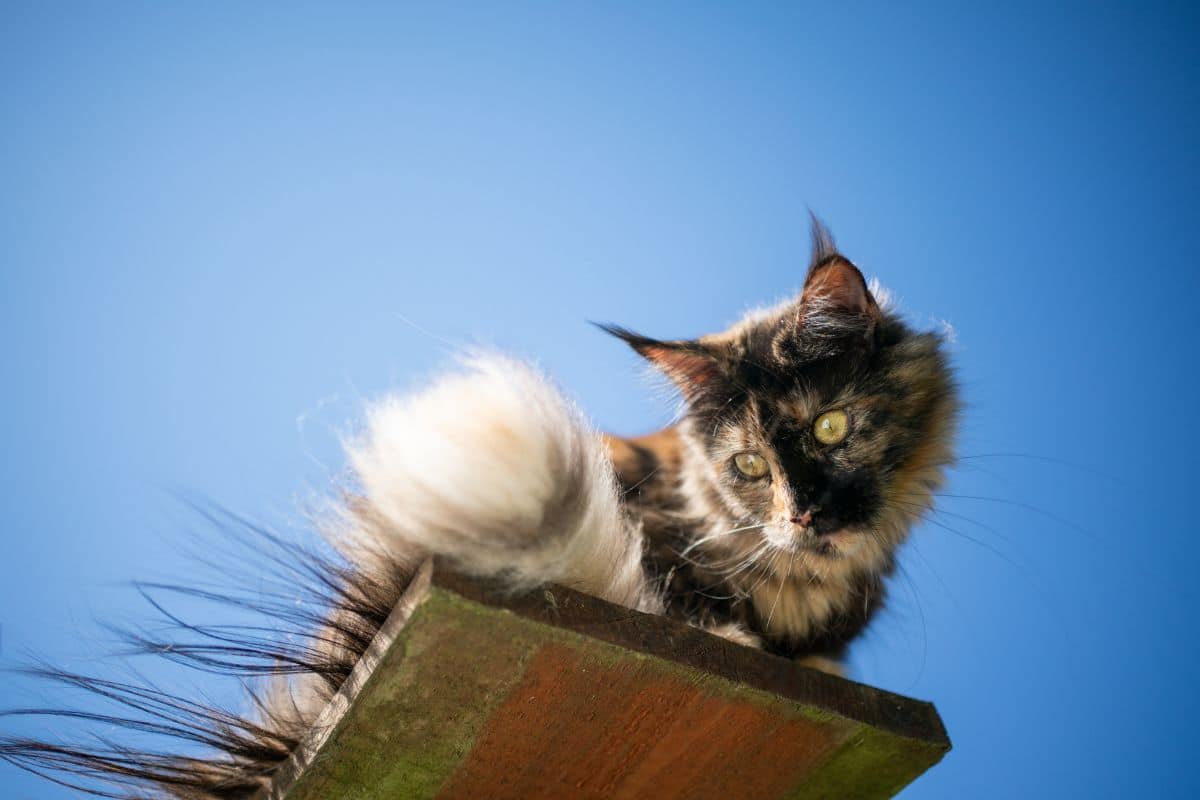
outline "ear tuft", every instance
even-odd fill
[[[871,293],[864,277],[855,265],[839,253],[831,233],[816,215],[810,211],[811,225],[812,253],[801,299],[801,305],[807,313],[831,311],[837,313],[867,316],[876,321],[882,316],[877,303]]]
[[[689,399],[718,381],[723,375],[722,367],[717,357],[704,345],[695,341],[663,341],[641,335],[620,326],[596,323],[599,328],[625,342],[669,377]]]
[[[810,268],[838,254],[835,242],[831,232],[815,213],[809,210],[810,222],[811,251]]]

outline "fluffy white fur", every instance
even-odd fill
[[[350,507],[339,509],[321,525],[325,536],[363,575],[385,576],[399,567],[411,569],[429,554],[446,557],[467,574],[501,578],[515,590],[551,582],[560,583],[632,608],[661,614],[661,601],[648,587],[641,563],[642,532],[622,511],[608,449],[578,409],[530,364],[484,352],[462,358],[460,367],[414,393],[389,395],[368,406],[363,432],[344,443],[357,482]],[[278,729],[302,732],[310,729],[331,697],[326,683],[313,673],[274,679],[261,702],[265,717]],[[342,646],[335,629],[317,635],[317,648],[332,651]]]
[[[379,555],[410,563],[415,551],[447,557],[464,573],[502,577],[517,590],[548,582],[560,582],[620,604],[649,611],[658,611],[658,602],[647,587],[641,564],[641,532],[621,510],[616,482],[607,448],[576,407],[530,365],[495,354],[476,354],[463,359],[461,367],[414,394],[386,396],[368,409],[365,432],[346,446],[364,498],[378,525],[349,527],[338,546],[363,568]]]

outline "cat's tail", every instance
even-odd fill
[[[84,726],[79,733],[43,740],[0,734],[0,759],[63,784],[108,797],[170,796],[187,800],[243,800],[262,790],[312,728],[322,709],[350,674],[401,597],[417,563],[428,555],[442,556],[463,572],[500,578],[516,590],[547,582],[560,582],[636,609],[661,610],[643,575],[641,531],[624,513],[606,446],[573,405],[530,365],[491,354],[465,357],[460,368],[416,393],[389,397],[370,406],[363,431],[346,444],[356,484],[323,532],[338,554],[308,548],[224,512],[198,509],[246,553],[225,576],[228,589],[144,584],[138,587],[167,624],[166,633],[137,630],[124,634],[134,652],[151,654],[206,672],[268,682],[251,687],[248,707],[237,712],[167,693],[139,681],[124,682],[39,666],[36,676],[83,694],[82,706],[17,709],[0,712],[0,717],[40,717],[53,723],[71,721]],[[186,622],[169,609],[176,598],[213,602],[238,621],[248,612],[262,616],[260,624],[205,625]]]
[[[556,582],[644,612],[662,613],[661,602],[644,575],[641,528],[624,513],[608,448],[576,407],[530,364],[489,352],[463,356],[458,369],[444,374],[419,392],[390,395],[368,406],[365,427],[344,445],[355,477],[348,499],[322,532],[348,566],[339,587],[340,597],[311,638],[323,662],[339,665],[338,675],[349,674],[373,636],[415,569],[428,556],[439,556],[460,572],[499,580],[515,591]],[[266,716],[291,731],[309,728],[337,687],[319,670],[278,680],[264,698]]]
[[[623,512],[609,452],[578,409],[531,365],[488,352],[463,357],[461,367],[414,394],[389,396],[369,408],[364,432],[346,445],[371,525],[349,525],[333,544],[365,571],[398,558],[410,563],[415,551],[444,557],[466,574],[500,577],[516,590],[555,581],[630,607],[656,611],[657,600],[647,587],[641,564],[642,544],[640,528]]]

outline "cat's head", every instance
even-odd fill
[[[687,404],[681,428],[690,469],[698,470],[709,501],[744,530],[737,539],[766,542],[776,550],[811,553],[818,559],[882,566],[918,516],[926,510],[950,460],[957,407],[955,385],[941,334],[912,330],[875,297],[859,269],[836,250],[828,233],[814,218],[812,258],[800,297],[769,310],[754,312],[724,332],[691,340],[655,340],[616,327],[611,329],[676,383]]]

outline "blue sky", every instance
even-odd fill
[[[956,748],[904,798],[1196,797],[1197,557],[1192,505],[1198,452],[1191,301],[1197,289],[1200,111],[1196,14],[1187,4],[1063,5],[721,4],[84,4],[6,3],[0,14],[0,438],[2,661],[33,652],[85,669],[111,644],[96,620],[137,620],[147,613],[123,580],[191,574],[178,543],[188,518],[174,496],[187,491],[287,528],[343,467],[337,436],[352,427],[363,398],[420,384],[461,344],[485,342],[537,359],[608,431],[639,434],[667,420],[671,409],[650,392],[632,355],[585,323],[610,320],[665,338],[718,330],[748,307],[786,295],[803,279],[809,206],[826,218],[846,253],[892,288],[915,323],[952,323],[967,402],[961,462],[935,516],[905,549],[890,608],[852,652],[855,678],[937,703]],[[0,765],[5,796],[50,798],[68,795]],[[26,703],[42,691],[5,678],[0,707]]]

